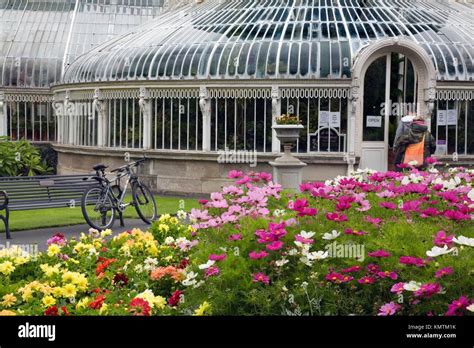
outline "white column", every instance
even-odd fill
[[[355,161],[356,157],[356,139],[357,135],[356,130],[356,117],[358,109],[359,99],[359,90],[358,79],[355,77],[351,90],[350,102],[349,105],[350,107],[348,111],[349,113],[348,118],[348,135],[346,160],[348,165],[348,174],[354,170]]]
[[[200,86],[200,98],[199,103],[203,119],[202,147],[203,152],[211,152],[211,99],[209,98],[208,89],[204,86]]]
[[[0,136],[6,136],[7,134],[7,123],[6,104],[4,94],[4,92],[0,92]]]
[[[279,87],[277,86],[272,86],[272,90],[271,94],[272,100],[272,125],[276,125],[276,120],[280,115],[281,117],[281,101]],[[279,153],[281,149],[280,141],[278,139],[275,130],[272,129],[272,152],[275,153]]]
[[[150,99],[149,93],[147,89],[141,86],[140,91],[140,95],[139,104],[140,108],[143,118],[143,149],[148,150],[152,148],[152,105]]]
[[[102,99],[101,93],[99,89],[95,89],[93,105],[92,116],[93,118],[96,112],[97,116],[97,146],[102,147],[106,146],[108,125],[107,124],[107,105]]]

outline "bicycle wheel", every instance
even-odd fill
[[[112,227],[115,219],[115,210],[111,199],[107,192],[100,188],[88,188],[84,193],[81,203],[82,212],[86,221],[91,227],[101,231]]]
[[[156,203],[154,197],[149,188],[145,185],[141,183],[135,183],[132,188],[132,194],[135,208],[137,212],[140,217],[145,223],[150,224],[157,218],[157,210]]]

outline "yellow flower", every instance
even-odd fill
[[[162,224],[161,223],[158,227],[159,231],[162,233],[168,233],[170,229],[168,225]]]
[[[16,303],[17,299],[13,294],[7,294],[3,296],[3,300],[0,304],[1,305],[4,307],[8,308],[12,306]]]
[[[108,236],[112,235],[112,230],[108,229],[105,230],[101,232],[101,237],[104,238]]]
[[[48,285],[43,285],[40,290],[44,295],[48,295],[52,293],[54,290],[54,288]]]
[[[14,264],[18,266],[21,265],[26,264],[29,260],[29,258],[27,257],[21,256],[14,259]]]
[[[93,242],[95,250],[96,249],[100,249],[102,246],[101,240],[99,239],[95,239]]]
[[[68,284],[64,286],[62,290],[62,296],[66,298],[71,298],[76,296],[77,292],[77,291],[76,287],[72,284]]]
[[[76,305],[76,309],[82,309],[87,307],[90,301],[89,297],[85,297],[78,301],[78,303]]]
[[[0,312],[0,316],[15,316],[16,314],[16,313],[10,310],[3,310],[1,311]]]
[[[47,277],[51,277],[56,274],[59,274],[60,270],[60,264],[56,264],[55,266],[51,266],[47,264],[42,264],[41,266],[40,264],[40,269],[44,272]]]
[[[63,292],[63,288],[59,287],[55,287],[52,292],[54,296],[58,297],[62,296]]]
[[[33,295],[33,290],[29,287],[25,287],[27,288],[23,288],[22,295],[22,297],[23,301],[27,302],[32,299]]]
[[[84,275],[80,274],[75,280],[74,278],[73,284],[74,284],[82,291],[88,290],[87,289],[88,285],[88,281],[86,277]]]
[[[153,256],[157,256],[159,253],[158,249],[155,243],[153,242],[149,243],[147,243],[147,248],[146,250],[149,255]]]
[[[108,309],[108,305],[105,303],[103,303],[99,311],[99,315],[100,314],[102,315],[107,313]]]
[[[61,251],[61,247],[59,245],[55,244],[51,244],[48,248],[47,252],[48,256],[52,257],[57,255],[60,254]]]
[[[167,302],[165,298],[160,296],[155,296],[152,291],[148,289],[136,296],[136,298],[140,298],[145,300],[149,303],[152,308],[155,308],[160,310],[164,308]]]
[[[195,310],[194,315],[197,316],[202,316],[208,314],[210,314],[210,308],[211,308],[210,304],[206,301],[204,301],[200,306],[199,308]]]
[[[176,217],[173,217],[169,219],[169,222],[173,225],[177,225],[179,221]]]
[[[171,217],[170,214],[165,214],[161,215],[158,221],[161,222],[167,222],[170,218]]]
[[[51,296],[45,296],[42,300],[43,305],[47,307],[54,306],[52,305],[56,304],[56,300]]]
[[[0,264],[0,273],[1,273],[8,276],[9,275],[14,272],[15,268],[12,262],[8,261],[6,261]]]
[[[190,225],[188,227],[188,232],[193,233],[195,233],[197,231],[196,228],[195,228]]]
[[[77,264],[81,263],[77,260],[72,258],[69,258],[67,262],[69,263],[73,263],[77,265]]]

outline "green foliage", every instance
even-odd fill
[[[47,164],[42,161],[39,151],[27,141],[23,140],[12,142],[6,137],[0,137],[0,176],[31,176],[51,173],[52,169]]]

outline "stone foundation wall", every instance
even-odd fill
[[[58,174],[68,174],[89,173],[93,172],[92,168],[95,164],[102,163],[113,169],[125,164],[125,157],[127,153],[132,161],[140,158],[145,154],[150,159],[140,170],[140,175],[150,186],[156,192],[160,193],[194,195],[207,194],[219,190],[225,185],[232,184],[231,180],[226,179],[227,173],[234,168],[245,172],[252,171],[264,171],[272,173],[272,167],[267,163],[274,160],[278,156],[258,154],[256,166],[252,168],[249,164],[218,163],[218,153],[164,151],[152,151],[78,147],[65,145],[54,145],[55,149],[58,153]],[[300,159],[309,165],[303,169],[303,181],[309,181],[324,180],[347,174],[347,165],[343,159],[343,156],[323,155],[316,157],[312,155],[300,155]]]

